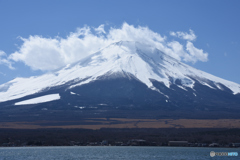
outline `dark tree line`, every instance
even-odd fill
[[[181,129],[168,128],[164,129],[102,129],[98,130],[76,129],[39,129],[35,130],[19,129],[0,129],[0,145],[3,146],[57,146],[80,145],[101,145],[102,140],[106,140],[108,144],[115,145],[128,145],[128,142],[134,139],[140,139],[146,141],[145,145],[155,145],[160,146],[168,144],[168,141],[187,141],[190,143],[203,143],[208,144],[213,143],[218,143],[224,146],[230,143],[240,143],[240,129]]]

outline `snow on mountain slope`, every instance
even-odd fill
[[[30,99],[23,101],[15,103],[15,105],[22,105],[31,104],[35,104],[47,102],[55,100],[59,100],[60,99],[60,95],[58,94],[52,94],[48,95],[42,96],[39,97]]]
[[[67,82],[71,82],[73,84],[68,88],[73,88],[90,82],[96,80],[101,76],[110,77],[119,76],[128,78],[132,78],[132,74],[137,79],[148,86],[150,88],[164,94],[154,87],[151,80],[156,80],[165,84],[165,86],[170,87],[170,85],[180,79],[181,83],[177,85],[184,90],[187,87],[194,89],[195,80],[199,81],[202,84],[214,89],[222,89],[221,84],[225,85],[227,87],[235,94],[240,93],[240,85],[217,77],[199,70],[180,62],[151,46],[150,46],[136,42],[121,41],[110,45],[96,53],[85,58],[74,64],[68,65],[64,68],[55,72],[36,77],[24,78],[17,78],[7,83],[0,85],[0,102],[2,102],[19,98],[36,93],[40,92],[44,89],[66,84]]]

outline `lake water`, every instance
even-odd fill
[[[109,146],[111,147],[101,146],[75,146],[73,147],[8,147],[10,148],[4,147],[0,147],[0,160],[76,160],[74,159],[81,160],[141,160],[196,160],[217,159],[222,160],[226,159],[230,160],[235,159],[240,159],[240,155],[234,157],[221,156],[210,157],[210,151],[221,152],[237,152],[240,154],[240,148],[202,148],[178,147],[121,147]]]

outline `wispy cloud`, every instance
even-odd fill
[[[151,30],[147,27],[139,26],[136,27],[127,23],[123,23],[123,25],[119,28],[115,28],[111,27],[108,31],[105,31],[103,24],[96,28],[86,26],[79,28],[74,32],[72,32],[65,38],[57,36],[53,38],[47,38],[37,35],[32,35],[27,38],[21,38],[23,43],[18,50],[10,55],[9,58],[10,59],[17,62],[19,61],[24,63],[30,67],[35,70],[53,70],[64,66],[68,64],[73,63],[87,56],[96,52],[100,49],[105,47],[112,43],[120,41],[136,41],[144,43],[155,47],[169,55],[179,60],[188,62],[207,61],[207,53],[205,53],[200,49],[198,49],[189,41],[185,47],[177,41],[167,41],[167,37],[161,35]],[[191,29],[189,34],[181,32],[174,32],[178,37],[183,38],[187,40],[193,40],[197,38],[194,33]]]
[[[203,53],[205,52],[201,49],[196,48],[193,44],[193,43],[188,41],[186,45],[186,50],[190,53],[188,58],[188,55],[185,60],[185,61],[189,61],[194,63],[198,61],[206,62],[208,59],[208,53]]]
[[[106,33],[104,29],[104,24],[100,25],[98,28],[94,28],[94,29],[97,33],[98,34],[103,34],[101,33],[105,34],[106,34]]]
[[[6,58],[7,56],[5,52],[1,50],[0,51],[0,64],[6,65],[8,68],[13,69],[15,68],[13,67],[11,61]]]
[[[6,74],[1,72],[0,71],[0,75],[6,76]]]
[[[196,39],[197,37],[194,32],[194,31],[190,29],[189,32],[190,33],[184,32],[180,32],[182,31],[175,32],[171,31],[170,34],[172,36],[180,38],[185,40],[192,41]]]

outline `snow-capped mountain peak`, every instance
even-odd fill
[[[161,90],[157,89],[152,82],[154,80],[163,83],[166,87],[170,88],[171,84],[175,84],[185,91],[188,88],[194,89],[194,85],[196,81],[210,88],[223,90],[222,86],[225,86],[231,90],[235,94],[240,93],[240,85],[217,77],[196,69],[181,62],[169,56],[152,46],[143,44],[136,42],[122,41],[114,43],[92,55],[85,58],[74,64],[71,64],[53,73],[44,74],[42,76],[26,78],[17,78],[7,83],[0,85],[0,102],[17,99],[22,97],[43,91],[50,88],[63,85],[68,84],[67,89],[71,89],[97,80],[101,77],[110,78],[125,77],[129,79],[134,78],[143,83],[149,88],[163,94]]]

